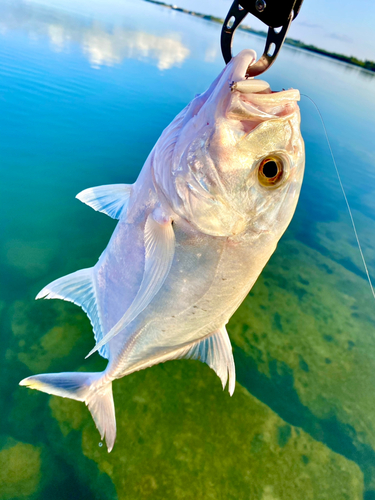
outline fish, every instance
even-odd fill
[[[291,89],[274,92],[266,81],[245,77],[248,66],[257,60],[254,50],[246,49],[233,58],[204,93],[196,96],[162,133],[147,159],[135,183],[99,186],[87,189],[76,195],[80,201],[118,221],[108,245],[94,267],[77,271],[56,280],[42,289],[36,298],[59,299],[75,303],[85,311],[91,321],[96,343],[90,354],[96,351],[109,362],[103,372],[71,372],[33,375],[22,380],[20,384],[46,393],[85,402],[102,438],[106,441],[108,452],[112,450],[117,435],[112,382],[129,374],[169,360],[196,358],[213,369],[232,395],[235,388],[235,365],[226,325],[252,288],[293,217],[302,185],[305,161],[304,144],[300,131],[299,90]]]

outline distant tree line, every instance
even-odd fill
[[[288,38],[284,41],[290,45],[304,49],[313,52],[336,59],[353,65],[359,66],[365,69],[375,72],[375,62],[368,60],[363,61],[353,56],[348,56],[334,52],[330,52],[324,49],[319,48],[313,45],[304,44],[303,42],[290,38]]]
[[[375,62],[368,60],[363,61],[354,57],[327,51],[327,50],[319,48],[313,45],[309,45],[297,40],[290,38],[286,38],[285,43],[303,49],[342,61],[375,72]],[[168,4],[158,0],[144,0],[153,3],[178,11],[194,16],[210,21],[223,24],[224,20],[218,17],[210,15],[207,15],[182,8],[175,5]],[[244,25],[240,25],[238,29],[265,37],[268,34],[264,31],[255,30],[248,26]]]

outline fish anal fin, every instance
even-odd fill
[[[201,340],[187,346],[176,352],[174,359],[195,359],[207,364],[214,370],[221,380],[224,389],[228,380],[228,389],[231,396],[235,389],[235,367],[230,340],[224,325],[222,328]]]
[[[86,313],[89,318],[92,325],[96,341],[99,343],[103,336],[101,322],[97,304],[97,300],[93,277],[93,272],[92,268],[87,268],[75,272],[54,281],[42,289],[35,298],[38,299],[59,299],[74,303],[82,308]],[[108,351],[105,345],[100,350],[100,355],[108,359]]]
[[[75,196],[75,197],[95,210],[106,214],[114,219],[119,219],[127,207],[129,197],[130,197],[132,185],[122,184],[116,184],[112,185],[105,185],[86,189]]]

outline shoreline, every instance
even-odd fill
[[[306,44],[298,40],[287,37],[284,43],[288,45],[331,58],[371,72],[375,72],[375,62],[367,60],[363,61],[353,56],[346,56],[346,55],[328,51],[310,44]],[[204,14],[186,9],[157,0],[144,0],[144,1],[158,5],[199,18],[213,22],[218,23],[222,25],[224,23],[224,19],[211,15]],[[246,25],[241,25],[236,29],[260,36],[264,37],[268,36],[266,31],[256,30]]]

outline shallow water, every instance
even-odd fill
[[[223,66],[219,45],[220,26],[141,1],[114,2],[55,2],[0,2],[0,81],[1,233],[0,260],[1,365],[0,498],[58,499],[75,498],[177,499],[181,498],[338,499],[375,499],[375,310],[319,118],[311,103],[302,97],[302,129],[307,151],[306,175],[299,204],[291,225],[251,293],[229,324],[239,380],[233,398],[222,392],[216,375],[198,362],[174,361],[130,376],[113,385],[119,432],[114,451],[108,455],[84,405],[17,387],[20,379],[37,372],[103,368],[105,364],[99,357],[82,360],[94,343],[89,322],[80,308],[58,301],[33,301],[38,291],[53,279],[95,263],[115,226],[113,221],[81,204],[73,197],[84,188],[104,184],[133,182],[162,130],[194,95],[205,90]],[[286,46],[266,77],[274,89],[294,87],[313,98],[321,109],[358,227],[371,274],[375,277],[375,155],[372,142],[375,135],[375,76],[368,72]],[[262,52],[264,39],[239,32],[235,38],[235,52],[246,47]]]

